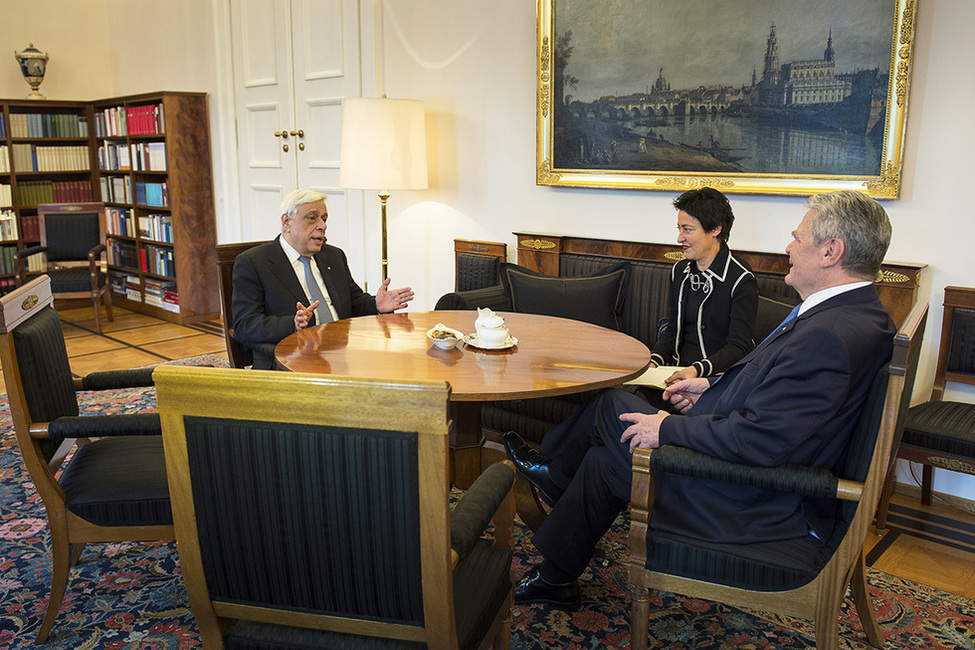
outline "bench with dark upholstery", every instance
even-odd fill
[[[666,317],[670,268],[684,256],[679,246],[671,245],[515,232],[518,242],[518,265],[524,271],[568,278],[594,276],[626,264],[627,269],[618,315],[619,329],[652,348],[662,319]],[[567,416],[589,397],[589,392],[564,397],[487,403],[482,406],[482,423],[486,439],[497,442],[507,430],[517,431],[529,442],[539,444],[544,433]],[[786,254],[736,251],[750,265],[757,278],[761,297],[754,335],[758,342],[777,326],[800,297],[783,279],[790,269]],[[903,322],[914,303],[922,265],[908,264],[885,264],[877,284],[882,300],[898,326]],[[446,294],[437,302],[436,309],[470,309],[489,307],[497,311],[513,311],[513,304],[504,273],[515,265],[500,264],[501,284]]]

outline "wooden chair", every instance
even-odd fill
[[[279,647],[288,638],[288,647],[369,647],[508,648],[510,640],[512,530],[514,512],[510,492],[515,472],[509,462],[490,466],[450,513],[448,478],[448,384],[432,382],[386,381],[254,370],[159,367],[154,374],[169,472],[181,566],[204,648]],[[495,542],[479,539],[493,516]],[[381,644],[377,638],[399,640]]]
[[[237,256],[241,253],[255,246],[267,242],[259,241],[251,242],[220,244],[216,246],[220,294],[221,299],[223,328],[230,363],[232,368],[245,368],[253,364],[253,355],[251,351],[244,348],[233,336],[232,296],[233,292],[233,266]]]
[[[30,476],[44,504],[50,528],[52,555],[52,584],[49,602],[35,641],[45,642],[62,603],[71,567],[77,562],[86,543],[161,540],[174,539],[174,534],[158,415],[109,415],[80,417],[75,391],[151,385],[151,369],[93,373],[82,379],[72,379],[60,322],[54,308],[49,276],[43,275],[0,298],[0,356],[17,443]],[[70,451],[75,451],[70,461],[61,467]]]
[[[506,261],[506,244],[499,242],[495,242],[459,239],[454,239],[455,268],[455,286],[454,291],[458,292],[484,288],[497,285],[501,282],[500,275],[500,264]]]
[[[838,615],[848,584],[869,643],[880,649],[884,641],[874,615],[866,585],[863,543],[878,502],[898,423],[907,411],[926,319],[927,303],[917,303],[895,337],[892,361],[876,375],[852,438],[843,477],[835,477],[825,470],[794,466],[770,468],[744,467],[678,447],[663,447],[653,452],[639,448],[633,459],[629,575],[633,601],[631,625],[632,648],[644,650],[647,646],[650,589],[673,592],[815,621],[816,648],[829,649],[838,647]],[[704,543],[680,536],[656,534],[648,528],[653,506],[653,472],[679,471],[687,474],[840,500],[842,516],[824,554],[815,552],[805,539],[738,545]],[[647,553],[653,543],[654,554]]]
[[[98,334],[102,334],[100,307],[99,302],[103,302],[109,322],[114,320],[110,293],[106,276],[101,267],[101,255],[106,249],[106,220],[103,203],[77,203],[73,204],[38,204],[38,222],[40,234],[40,244],[16,251],[14,261],[16,286],[20,286],[27,280],[26,258],[36,254],[42,255],[40,268],[32,269],[49,275],[55,300],[91,300],[94,308],[95,328]]]
[[[910,409],[903,427],[903,434],[895,448],[896,457],[922,464],[921,502],[925,505],[931,505],[933,474],[934,467],[975,475],[975,404],[943,400],[944,390],[947,382],[975,385],[975,288],[948,286],[945,290],[941,342],[933,386],[929,400]],[[894,486],[894,472],[892,463],[885,486],[884,497],[878,510],[876,527],[881,531],[886,528],[887,513]]]

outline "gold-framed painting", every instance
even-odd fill
[[[728,192],[785,195],[804,195],[840,189],[857,189],[877,198],[899,197],[911,70],[916,0],[816,0],[750,0],[730,3],[711,0],[537,0],[538,33],[537,48],[537,185],[674,191],[709,186]]]

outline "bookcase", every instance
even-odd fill
[[[108,232],[106,263],[113,304],[175,322],[187,323],[216,317],[220,311],[215,249],[215,216],[206,93],[168,91],[82,102],[0,100],[0,294],[13,287],[13,270],[4,266],[6,247],[16,248],[38,242],[36,205],[46,203],[97,201],[104,203]]]

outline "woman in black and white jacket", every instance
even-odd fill
[[[651,366],[678,366],[682,368],[667,379],[668,384],[680,379],[718,375],[748,353],[755,345],[752,334],[758,303],[758,285],[750,267],[731,252],[727,244],[734,218],[729,201],[720,191],[706,187],[682,193],[673,203],[678,213],[678,241],[682,246],[685,258],[672,267],[667,323],[652,351]]]

